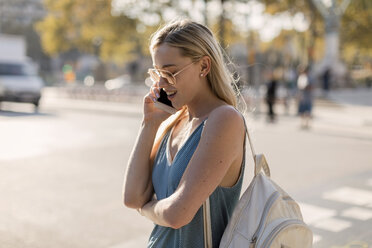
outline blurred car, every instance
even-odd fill
[[[105,88],[108,90],[112,90],[121,88],[125,85],[129,85],[131,81],[130,80],[130,76],[125,74],[123,75],[122,75],[113,79],[107,80],[104,84]]]
[[[38,107],[41,96],[41,91],[44,85],[43,80],[37,75],[37,71],[34,65],[29,61],[0,61],[0,101],[22,102],[31,103]]]

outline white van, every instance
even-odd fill
[[[0,60],[0,101],[23,102],[31,103],[38,107],[41,96],[41,91],[44,85],[43,80],[37,75],[37,71],[35,67],[32,62],[28,61],[20,61]]]
[[[37,76],[37,66],[33,63],[31,59],[26,56],[26,42],[23,36],[0,34],[0,101],[25,102],[32,103],[38,108],[42,88],[44,84],[41,78]]]

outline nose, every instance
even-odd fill
[[[163,88],[167,86],[168,84],[168,83],[167,79],[166,79],[162,77],[159,78],[158,87]]]

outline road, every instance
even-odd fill
[[[121,197],[122,181],[130,150],[135,141],[141,118],[141,106],[137,103],[114,103],[72,100],[45,97],[39,110],[36,114],[31,105],[4,103],[0,112],[0,193],[2,200],[0,207],[0,247],[54,247],[84,247],[101,248],[144,247],[153,225],[134,211],[123,206]],[[311,130],[300,130],[298,116],[281,114],[276,124],[267,123],[264,116],[248,113],[248,121],[256,152],[264,152],[271,167],[273,179],[300,202],[305,219],[315,233],[314,248],[333,247],[367,247],[372,245],[372,106],[338,104],[319,101],[315,108],[313,123]],[[252,176],[252,161],[248,160],[248,170],[244,177],[244,186],[248,184]],[[358,242],[361,246],[353,246]]]

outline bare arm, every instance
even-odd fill
[[[170,227],[177,229],[189,223],[193,218],[200,207],[203,203],[222,181],[226,175],[236,176],[240,171],[245,131],[243,121],[240,114],[230,107],[221,107],[209,116],[200,141],[198,146],[193,156],[188,165],[176,191],[169,197],[159,201],[153,200],[146,204],[141,210],[141,214],[145,216],[157,224]],[[226,173],[231,169],[234,173]]]
[[[138,137],[136,143],[129,159],[125,176],[123,190],[124,204],[128,207],[135,208],[139,208],[143,206],[151,197],[153,189],[152,190],[151,175],[151,165],[150,156],[157,130],[156,126],[147,125],[144,123],[142,123]]]
[[[139,134],[129,159],[124,179],[123,190],[123,198],[125,206],[132,208],[140,208],[151,199],[153,192],[153,187],[151,178],[153,158],[157,147],[154,147],[154,143],[155,137],[160,125],[169,115],[163,111],[156,109],[154,106],[151,94],[149,93],[144,99],[144,118],[140,129]]]

